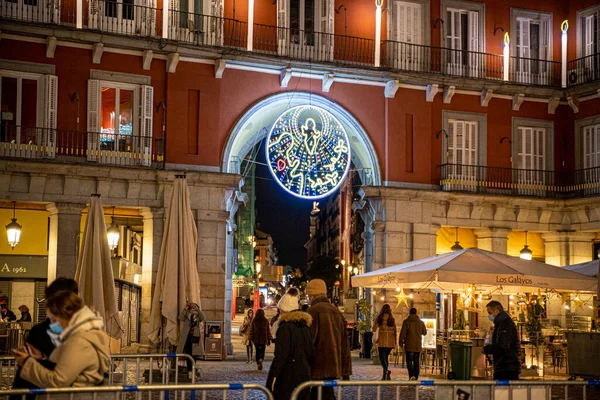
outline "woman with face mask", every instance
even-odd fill
[[[103,322],[102,318],[83,305],[81,298],[71,291],[62,291],[48,299],[46,312],[50,320],[50,329],[48,333],[57,347],[48,359],[56,364],[54,370],[47,369],[39,362],[42,358],[41,353],[31,346],[14,352],[15,357],[18,365],[22,366],[21,377],[41,388],[96,386],[103,384],[104,374],[108,372],[110,365],[110,359],[109,338],[103,330]]]

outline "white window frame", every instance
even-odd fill
[[[546,21],[548,26],[547,39],[547,55],[546,60],[549,61],[553,60],[553,15],[550,13],[514,8],[510,8],[510,22],[511,20],[510,29],[510,52],[511,56],[517,56],[517,29],[518,19],[527,19],[533,21]]]
[[[580,58],[584,56],[584,47],[583,49],[584,38],[582,34],[583,22],[582,20],[595,14],[598,15],[600,14],[600,4],[596,4],[581,10],[578,10],[576,14],[576,28],[577,58]],[[598,43],[598,50],[600,53],[600,43]],[[600,28],[600,21],[598,21],[598,25]],[[598,37],[597,40],[600,40]]]
[[[419,71],[425,69],[422,58],[425,54],[421,48],[405,44],[397,38],[396,32],[399,32],[397,9],[399,3],[420,7],[420,18],[419,23],[420,29],[417,30],[419,36],[418,41],[413,40],[411,44],[423,46],[429,46],[431,41],[430,32],[430,0],[393,0],[389,3],[387,20],[388,28],[387,53],[389,58],[387,61],[393,68],[402,70]],[[416,23],[413,21],[413,28]]]
[[[440,32],[442,47],[447,48],[451,48],[447,42],[447,24],[451,21],[446,21],[447,17],[447,13],[449,9],[454,9],[466,12],[478,12],[478,52],[485,53],[486,44],[485,25],[486,16],[485,14],[486,10],[485,3],[460,0],[442,0],[441,5],[441,11],[442,19],[445,25],[441,27]]]
[[[518,147],[519,139],[517,141],[518,129],[524,127],[543,128],[546,130],[545,145],[545,170],[550,171],[554,171],[554,121],[550,120],[546,120],[525,118],[521,118],[513,117],[512,124],[512,141],[511,148],[512,146],[513,169],[517,168],[516,164],[519,150]]]
[[[546,184],[554,185],[554,182],[547,182],[547,177],[552,175],[546,172],[541,171],[554,171],[554,121],[513,117],[512,124],[512,139],[511,144],[512,152],[513,184],[516,184],[517,192],[520,195],[544,196],[546,192]],[[522,148],[522,140],[518,135],[520,134],[519,130],[524,128],[543,129],[545,132],[544,139],[544,152],[543,156],[545,169],[541,170],[535,170],[526,172],[518,168],[518,158]]]
[[[115,97],[115,128],[114,135],[120,135],[119,128],[117,128],[116,118],[119,114],[120,108],[119,99],[120,101],[120,90],[127,90],[133,92],[132,117],[132,136],[135,136],[138,128],[138,121],[139,117],[138,112],[140,99],[138,93],[140,85],[109,81],[99,80],[101,93],[103,88],[117,89],[118,91]],[[101,99],[100,97],[100,110],[102,110]],[[99,119],[99,127],[100,125],[100,117]]]
[[[583,158],[584,152],[584,145],[583,140],[584,128],[589,126],[596,125],[600,125],[600,114],[593,116],[576,120],[574,124],[575,138],[576,169],[584,169],[584,162]]]
[[[42,88],[43,83],[42,81],[43,75],[35,73],[21,72],[6,70],[0,70],[0,104],[2,104],[2,77],[17,79],[17,97],[16,101],[17,105],[15,119],[15,124],[17,127],[17,138],[19,135],[19,127],[21,127],[22,101],[22,80],[35,80],[37,83],[37,93],[36,116],[36,126],[31,128],[41,127],[41,123],[40,106],[42,102]]]
[[[388,15],[387,19],[388,33],[388,40],[395,41],[394,32],[394,25],[397,20],[395,13],[395,3],[409,3],[416,4],[421,6],[421,37],[420,44],[424,46],[429,46],[431,42],[430,30],[430,0],[392,0],[388,6]]]
[[[450,135],[450,127],[451,121],[463,121],[476,124],[477,129],[476,146],[476,153],[477,161],[473,169],[465,173],[464,168],[458,167],[447,167],[445,179],[450,179],[448,183],[443,185],[446,190],[473,191],[478,191],[477,181],[485,180],[485,169],[478,169],[487,165],[487,115],[485,114],[444,110],[442,113],[442,124],[444,132],[442,140],[442,164],[448,164],[448,137],[445,135]]]

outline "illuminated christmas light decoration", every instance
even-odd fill
[[[277,182],[288,192],[297,197],[308,199],[315,199],[324,197],[332,193],[341,185],[349,170],[351,156],[348,136],[342,124],[328,111],[320,107],[309,105],[303,105],[290,108],[280,115],[274,123],[268,136],[266,150],[269,169]]]

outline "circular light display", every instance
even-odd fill
[[[346,176],[350,163],[350,148],[348,138],[345,130],[341,123],[329,112],[319,107],[307,105],[293,107],[287,110],[278,117],[274,123],[268,136],[266,149],[269,168],[275,179],[285,190],[294,195],[302,198],[313,199],[324,197],[336,190]]]

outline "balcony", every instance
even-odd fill
[[[440,184],[443,190],[447,191],[510,196],[525,196],[545,198],[562,199],[596,196],[600,195],[600,167],[570,171],[563,171],[559,172],[551,171],[480,166],[474,165],[445,164],[440,166],[441,172]]]
[[[386,40],[380,43],[380,67],[375,67],[375,40],[367,38],[300,30],[260,24],[253,24],[252,47],[248,42],[248,22],[169,9],[168,16],[164,16],[163,9],[126,3],[121,0],[90,0],[84,8],[81,22],[83,29],[123,36],[164,39],[180,44],[243,51],[295,60],[334,64],[340,66],[365,68],[401,72],[412,72],[527,85],[561,88],[561,62],[509,56],[508,71],[504,71],[504,59],[503,55],[405,43]],[[2,19],[75,28],[77,17],[76,0],[0,0],[0,15]],[[567,62],[567,86],[572,87],[600,80],[600,53]]]
[[[164,158],[164,139],[143,137],[132,135],[125,135],[39,128],[15,126],[3,126],[0,132],[0,158],[8,158],[58,162],[72,164],[94,164],[159,169],[163,168]]]

